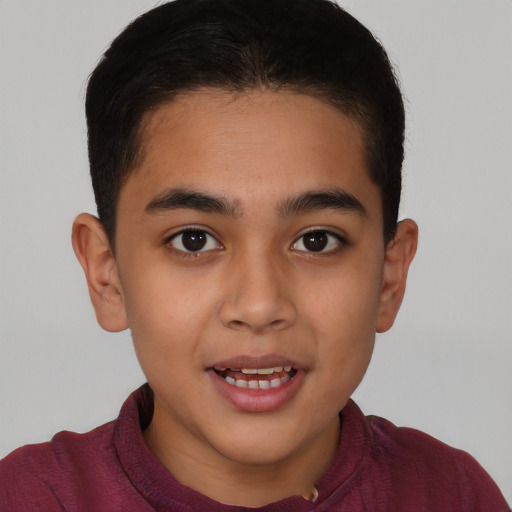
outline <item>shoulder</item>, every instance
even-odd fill
[[[365,419],[368,435],[368,467],[385,475],[389,484],[400,492],[406,501],[408,493],[414,494],[414,499],[421,498],[427,506],[426,510],[435,509],[444,503],[445,508],[451,503],[449,510],[488,511],[508,511],[509,509],[500,491],[489,475],[472,456],[461,450],[452,447],[416,429],[396,426],[389,421],[379,417],[370,416]]]
[[[464,451],[454,448],[435,438],[425,433],[415,429],[406,427],[397,427],[391,422],[383,418],[374,416],[367,416],[366,423],[368,428],[371,453],[378,458],[383,456],[394,465],[398,467],[421,467],[423,471],[434,471],[441,474],[446,468],[451,475],[456,468],[458,473],[470,475],[484,471],[474,458]]]
[[[0,461],[0,509],[12,511],[47,510],[64,510],[63,499],[75,494],[85,474],[100,476],[101,469],[110,465],[107,459],[115,457],[112,446],[112,424],[110,423],[85,434],[78,434],[64,431],[56,435],[50,442],[26,446],[19,448]]]
[[[14,451],[0,462],[0,509],[13,511],[48,510],[63,510],[54,492],[42,476],[43,461],[48,461],[52,459],[49,443],[39,445],[25,446]]]

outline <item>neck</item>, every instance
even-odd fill
[[[260,507],[293,496],[301,496],[308,500],[314,500],[316,495],[315,483],[326,470],[332,461],[338,449],[340,432],[340,423],[337,417],[318,435],[285,458],[264,464],[247,464],[227,458],[189,432],[180,432],[161,419],[155,406],[155,416],[144,434],[145,441],[151,451],[171,474],[182,484],[193,489],[214,500],[225,504],[250,507]]]

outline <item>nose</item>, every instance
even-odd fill
[[[292,297],[293,285],[289,275],[282,266],[273,260],[272,255],[264,255],[260,253],[233,263],[227,278],[229,284],[226,288],[226,294],[220,308],[220,319],[225,326],[235,330],[248,331],[259,334],[269,331],[285,329],[295,322],[297,314],[296,308]]]

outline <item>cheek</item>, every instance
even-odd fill
[[[321,281],[317,280],[314,286],[310,286],[303,307],[309,310],[309,318],[316,324],[316,329],[322,336],[353,340],[363,339],[375,334],[375,329],[379,304],[380,283],[381,279],[380,274],[374,267],[368,265],[360,268],[356,266],[341,270],[333,276],[332,275]]]
[[[344,303],[342,309],[330,310],[327,317],[333,320],[319,327],[317,340],[318,346],[317,351],[318,357],[317,366],[319,382],[315,389],[325,389],[325,398],[324,403],[328,413],[337,413],[344,407],[350,397],[362,380],[367,370],[373,353],[375,338],[375,329],[371,326],[375,321],[374,307],[367,307],[363,304]]]
[[[175,363],[177,367],[188,355],[193,354],[207,323],[211,317],[215,298],[196,281],[188,279],[185,273],[173,272],[169,266],[152,264],[140,271],[121,276],[127,314],[136,352],[142,365],[159,366],[165,360],[167,365]],[[135,265],[131,268],[139,268]]]
[[[317,285],[314,292],[310,294],[304,307],[309,308],[308,319],[311,328],[315,334],[319,371],[319,376],[332,383],[329,387],[336,394],[336,388],[346,390],[348,394],[342,399],[347,399],[363,377],[371,358],[374,346],[379,300],[380,280],[379,265],[353,265],[345,271],[341,269],[335,279],[325,280],[321,286]]]

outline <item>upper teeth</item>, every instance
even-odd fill
[[[279,367],[261,368],[255,368],[245,369],[247,368],[241,369],[242,373],[250,375],[256,374],[265,375],[269,375],[273,373],[279,373],[283,371],[283,369],[287,372],[291,371],[292,367],[290,366],[277,366]]]

